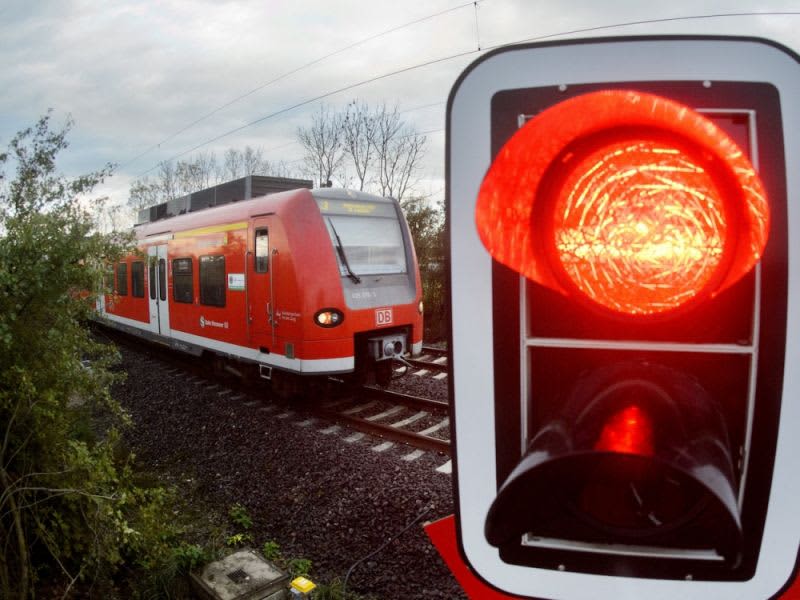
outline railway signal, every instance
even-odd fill
[[[750,38],[664,37],[593,39],[513,47],[490,54],[469,68],[456,84],[448,106],[448,223],[450,234],[453,429],[457,528],[461,553],[479,577],[500,591],[539,598],[716,597],[767,598],[780,593],[793,581],[800,540],[800,486],[792,465],[800,450],[800,405],[794,401],[800,382],[789,366],[798,360],[796,313],[789,298],[800,252],[790,241],[800,226],[796,208],[800,183],[790,165],[800,159],[800,113],[791,99],[800,97],[800,58],[775,43]]]

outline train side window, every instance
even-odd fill
[[[269,266],[269,242],[268,231],[265,227],[264,229],[257,229],[255,232],[255,273],[264,273],[268,272]]]
[[[188,303],[193,303],[193,271],[191,258],[181,258],[172,260],[173,284],[173,297],[175,302]]]
[[[166,267],[166,263],[165,259],[159,259],[159,295],[161,301],[166,301],[167,297],[167,292]]]
[[[221,255],[213,255],[211,256],[201,256],[199,268],[200,282],[200,300],[201,304],[221,307],[225,307],[225,290],[226,286],[225,263],[225,257]]]
[[[151,257],[149,261],[149,293],[151,301],[156,299],[156,277],[155,266],[156,262],[155,258]]]
[[[143,298],[145,293],[144,290],[144,265],[143,261],[134,261],[131,265],[131,296]]]
[[[116,286],[117,294],[121,296],[125,296],[128,294],[127,277],[127,263],[120,263],[117,265],[116,276]]]
[[[114,280],[115,276],[114,269],[114,265],[110,263],[106,265],[104,274],[103,279],[103,290],[105,294],[113,294],[114,288]]]

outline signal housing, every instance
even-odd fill
[[[789,474],[800,443],[790,431],[800,412],[782,398],[798,384],[783,364],[799,353],[785,333],[793,319],[788,300],[788,234],[797,221],[787,209],[794,178],[785,168],[784,143],[788,154],[800,153],[789,123],[800,123],[798,112],[784,99],[800,95],[796,55],[764,40],[676,36],[657,38],[609,38],[538,44],[495,52],[472,66],[453,89],[448,109],[448,225],[451,247],[452,372],[451,377],[457,529],[463,558],[490,584],[512,594],[552,598],[614,598],[624,595],[653,598],[770,597],[790,582],[800,536],[800,521],[794,508],[800,489]],[[746,232],[726,238],[722,258],[690,300],[664,310],[624,312],[588,296],[554,251],[553,200],[534,185],[521,186],[481,218],[480,184],[509,138],[552,106],[602,90],[619,90],[659,96],[696,110],[726,132],[749,155],[763,183],[771,218],[750,220],[749,203],[721,200],[726,221]],[[668,475],[657,480],[681,479],[685,510],[670,512],[644,497],[650,480],[641,475],[661,469]],[[538,172],[547,185],[570,177],[552,164],[571,166],[575,153],[590,157],[592,150],[563,144],[553,152],[550,138],[535,146],[549,157]],[[508,226],[520,228],[503,243],[501,234],[487,237],[480,220],[508,235]],[[689,439],[691,462],[679,464],[680,446]],[[770,230],[762,254],[752,242]],[[535,260],[511,263],[515,254],[531,254]],[[625,424],[632,415],[653,427]],[[504,178],[511,189],[520,181],[506,172]],[[704,156],[685,145],[705,169]],[[619,495],[633,479],[635,493]],[[714,542],[696,532],[715,531]],[[539,235],[548,218],[550,235]],[[492,314],[486,323],[473,316]],[[720,476],[702,479],[712,469]],[[494,493],[484,484],[495,480]]]

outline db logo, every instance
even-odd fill
[[[376,326],[383,326],[392,324],[393,318],[392,308],[380,308],[375,310],[375,314]]]

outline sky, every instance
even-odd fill
[[[768,37],[800,53],[800,1],[776,0],[765,2],[720,0],[655,2],[601,0],[426,0],[422,3],[398,0],[138,0],[2,0],[0,10],[0,149],[17,133],[51,109],[55,125],[73,119],[69,148],[58,162],[65,175],[76,176],[115,163],[115,175],[96,191],[119,204],[126,203],[131,182],[154,172],[160,160],[190,159],[199,152],[214,152],[219,159],[227,148],[261,147],[267,160],[301,168],[303,151],[297,140],[297,129],[308,125],[321,103],[338,110],[354,99],[376,105],[397,106],[405,120],[428,139],[416,191],[438,201],[444,194],[445,113],[448,93],[461,72],[487,50],[511,43],[541,39],[644,34],[725,34]],[[762,13],[735,16],[730,13]]]

